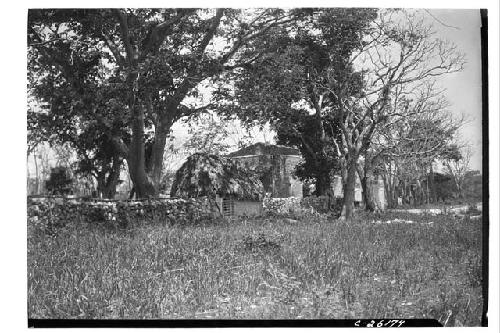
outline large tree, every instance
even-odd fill
[[[353,212],[354,190],[356,167],[360,156],[368,150],[376,130],[386,125],[387,121],[399,114],[402,110],[391,107],[391,100],[398,88],[400,95],[410,94],[414,90],[436,77],[461,70],[464,63],[463,55],[457,52],[455,46],[434,37],[432,27],[426,25],[417,12],[391,11],[381,13],[366,36],[363,43],[352,55],[349,62],[358,68],[364,82],[364,92],[359,98],[346,93],[350,87],[344,82],[334,82],[325,88],[335,96],[338,103],[338,112],[341,119],[342,144],[346,150],[343,157],[346,171],[344,194],[345,198],[343,216],[347,219],[351,217]]]
[[[313,181],[315,185],[315,195],[319,196],[328,194],[332,187],[332,181],[334,174],[339,172],[340,168],[337,150],[335,148],[335,139],[340,134],[334,118],[330,115],[325,115],[320,118],[315,115],[311,115],[305,110],[298,110],[290,114],[288,118],[279,119],[275,125],[277,132],[277,143],[291,146],[295,146],[299,148],[304,160],[297,167],[295,171],[296,175],[304,181]],[[325,126],[324,134],[317,130],[321,126]]]
[[[115,92],[113,88],[101,85],[102,75],[98,73],[95,59],[89,60],[85,58],[89,54],[83,53],[74,53],[62,47],[58,56],[64,58],[72,58],[71,75],[78,78],[73,81],[65,79],[51,61],[43,60],[49,55],[32,50],[29,58],[30,72],[30,92],[42,102],[35,107],[30,108],[28,112],[28,141],[29,147],[33,147],[42,142],[48,142],[55,150],[59,147],[68,147],[74,151],[78,160],[76,172],[84,176],[93,176],[97,183],[97,190],[102,197],[110,198],[114,197],[123,163],[123,155],[114,143],[113,138],[120,137],[124,140],[129,140],[130,136],[126,127],[126,115],[121,111],[123,106],[119,101],[113,98]]]
[[[238,114],[245,122],[259,121],[264,123],[269,121],[277,131],[279,142],[300,148],[305,160],[297,172],[304,179],[315,179],[317,194],[324,194],[331,186],[331,177],[339,168],[342,151],[339,122],[344,118],[338,116],[338,103],[334,95],[326,88],[331,81],[344,81],[349,87],[347,93],[353,96],[362,93],[362,86],[361,76],[355,73],[352,65],[348,63],[353,50],[363,43],[363,32],[377,15],[375,9],[300,9],[305,14],[295,27],[286,29],[276,29],[269,34],[260,38],[255,47],[261,49],[263,56],[251,66],[247,66],[239,72],[235,80]]]
[[[259,56],[254,53],[244,51],[250,41],[266,33],[273,27],[290,23],[294,18],[293,12],[277,9],[256,9],[244,11],[233,9],[87,9],[83,10],[30,10],[28,24],[29,46],[44,56],[43,60],[56,68],[60,72],[56,79],[71,82],[79,82],[79,78],[72,73],[74,55],[95,55],[96,68],[102,75],[99,82],[100,86],[113,87],[116,91],[115,98],[124,104],[123,109],[131,137],[129,142],[119,135],[114,135],[110,138],[118,152],[126,159],[136,193],[140,197],[155,195],[160,182],[164,150],[171,126],[181,118],[210,108],[210,103],[195,107],[189,103],[189,98],[198,96],[198,88],[212,80],[217,80],[221,74],[252,62]],[[146,158],[145,139],[147,132],[152,130],[150,157]],[[60,49],[70,50],[70,57],[59,57]]]

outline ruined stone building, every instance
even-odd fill
[[[301,198],[303,193],[302,182],[294,176],[295,167],[302,159],[300,151],[296,149],[278,145],[274,145],[263,143],[257,143],[241,149],[228,155],[229,158],[237,160],[249,169],[259,173],[266,193],[270,193],[272,197],[280,198],[289,197],[296,197]]]
[[[302,198],[303,194],[303,184],[294,174],[295,168],[298,163],[302,161],[301,152],[297,149],[278,145],[274,145],[262,143],[257,143],[241,149],[228,155],[229,158],[237,160],[249,169],[261,174],[261,178],[265,191],[275,198],[293,197]],[[384,185],[381,178],[377,178],[369,186],[376,204],[381,209],[385,209],[387,205],[385,197]],[[332,185],[332,187],[335,197],[343,197],[342,181],[340,176],[335,176]],[[358,206],[363,204],[362,193],[362,189],[359,177],[357,175],[355,187],[355,202]]]

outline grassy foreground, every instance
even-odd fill
[[[304,218],[298,221],[280,218],[263,218],[248,220],[225,221],[195,226],[175,226],[156,224],[128,230],[110,230],[95,226],[61,230],[57,236],[51,236],[28,227],[28,317],[33,318],[65,318],[174,319],[179,318],[258,319],[435,318],[447,326],[479,326],[482,311],[481,288],[481,222],[444,216],[419,216],[393,213],[375,216],[362,216],[350,223],[317,218]],[[414,223],[384,223],[395,218],[410,220]]]

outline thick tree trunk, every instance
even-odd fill
[[[417,185],[416,190],[416,196],[415,200],[418,205],[423,205],[425,202],[425,191],[421,181],[419,180],[421,179],[417,179],[416,184]]]
[[[104,174],[98,179],[98,189],[97,187],[98,192],[102,198],[110,199],[114,199],[116,192],[120,175],[120,172],[122,164],[122,159],[118,157],[115,160],[109,174],[107,179]]]
[[[391,183],[386,174],[382,174],[383,181],[384,187],[385,196],[387,203],[387,207],[389,208],[393,208],[393,192],[391,187]]]
[[[177,110],[177,106],[172,106],[166,110],[165,116],[163,116],[160,120],[155,132],[155,136],[151,154],[150,167],[149,174],[153,185],[158,194],[161,184],[163,169],[163,159],[168,135],[172,126],[174,122],[174,118],[173,116]]]
[[[96,187],[97,192],[97,194],[96,192],[98,198],[102,198],[103,196],[103,189],[105,186],[105,176],[103,172],[99,172],[96,180],[97,182],[97,189]]]
[[[152,183],[156,190],[159,190],[162,176],[163,168],[163,157],[166,144],[166,140],[168,133],[159,129],[155,133],[155,137],[152,149],[151,162],[150,169],[150,173],[149,173]]]
[[[106,183],[103,188],[99,189],[100,194],[101,192],[102,198],[109,199],[114,199],[115,195],[116,195],[117,181],[117,180],[110,183]]]
[[[329,175],[327,174],[321,174],[316,177],[316,182],[315,186],[316,186],[315,194],[318,196],[322,196],[327,194],[329,189],[331,188],[331,180]]]
[[[365,210],[372,212],[374,212],[377,208],[374,198],[372,187],[373,178],[372,161],[365,157],[365,162],[363,170],[358,164],[357,169],[360,180],[362,191],[363,201],[365,205]]]
[[[396,208],[398,205],[398,196],[396,183],[396,179],[395,177],[391,179],[392,175],[390,175],[384,178],[384,185],[386,196],[388,203],[388,208]]]
[[[138,106],[133,107],[132,122],[132,135],[127,162],[128,164],[130,176],[134,185],[135,193],[137,198],[144,198],[151,197],[156,195],[156,191],[146,172],[145,163],[144,129],[144,110]]]
[[[392,174],[392,167],[390,164],[388,167],[386,166],[382,175],[384,187],[385,196],[387,203],[387,208],[395,208],[397,205],[397,201],[395,185],[395,178]]]
[[[343,208],[341,216],[342,219],[349,220],[353,218],[354,212],[355,187],[356,175],[356,168],[357,158],[352,158],[348,160],[347,165],[346,181],[344,185],[344,201]]]

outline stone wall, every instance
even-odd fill
[[[78,223],[104,223],[111,226],[124,227],[134,224],[157,222],[166,223],[191,223],[213,218],[214,212],[210,203],[206,198],[188,199],[163,199],[126,201],[70,199],[52,197],[48,198],[28,198],[28,224],[46,228],[63,227],[69,224]]]
[[[265,190],[274,197],[279,198],[293,197],[302,198],[302,182],[294,176],[294,171],[296,166],[301,160],[301,156],[281,155],[249,155],[247,156],[235,156],[230,158],[237,160],[247,168],[250,170],[254,170],[262,174],[262,182]]]
[[[294,175],[297,164],[303,160],[300,156],[283,156],[285,159],[285,164],[286,176],[288,176],[290,185],[289,192],[290,190],[289,196],[293,197],[302,198],[303,196],[303,185],[301,181]]]

